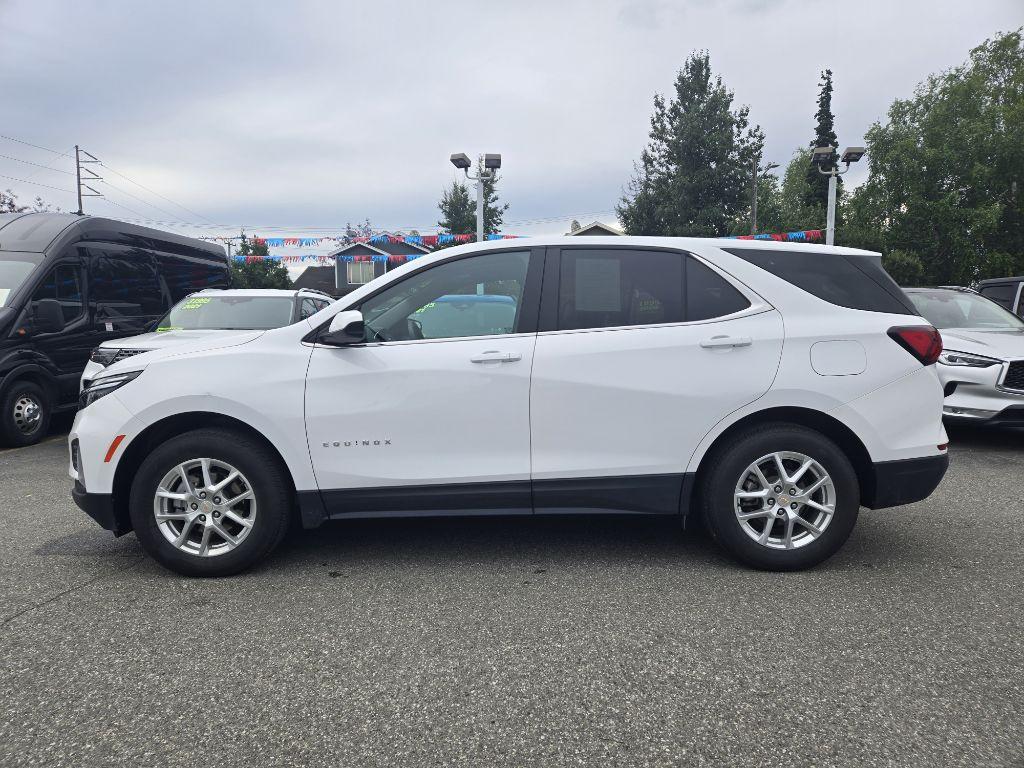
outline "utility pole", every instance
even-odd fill
[[[759,160],[761,158],[755,157],[753,161],[753,182],[751,212],[751,235],[757,235],[757,226],[758,184]],[[778,164],[770,163],[765,167],[764,172],[767,173],[771,170],[780,166]]]
[[[76,143],[75,148],[76,174],[76,185],[78,206],[77,215],[84,215],[83,206],[83,197],[102,197],[102,193],[83,183],[82,174],[83,170],[91,175],[85,177],[85,181],[95,181],[103,179],[89,168],[82,168],[83,164],[98,163],[101,161],[86,150],[82,150]],[[82,159],[81,155],[85,155],[87,159]],[[90,191],[83,193],[83,188]]]

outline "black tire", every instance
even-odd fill
[[[801,426],[785,423],[773,423],[760,426],[736,437],[723,449],[711,457],[710,471],[704,476],[700,496],[704,520],[713,539],[736,559],[750,566],[763,570],[792,571],[812,567],[832,556],[847,540],[857,520],[860,503],[860,489],[856,474],[847,456],[834,442],[818,432]],[[833,516],[817,539],[795,549],[774,549],[759,543],[745,532],[736,514],[734,493],[747,468],[761,457],[785,451],[800,453],[815,460],[831,478],[835,491],[836,501]]]
[[[38,443],[47,434],[52,413],[52,406],[48,392],[36,383],[28,381],[17,381],[10,385],[4,392],[0,400],[0,440],[5,445],[11,447],[22,447]],[[33,417],[32,429],[25,431],[25,409],[28,403],[33,403],[38,409],[38,417]]]
[[[226,576],[241,572],[265,558],[276,548],[287,532],[294,498],[287,474],[278,457],[260,443],[241,433],[227,429],[212,428],[189,432],[173,438],[152,451],[139,468],[131,487],[130,514],[135,532],[146,552],[164,566],[182,575],[206,577]],[[212,557],[204,557],[180,550],[161,533],[154,512],[154,498],[161,479],[178,465],[196,458],[210,458],[230,464],[248,480],[258,505],[258,511],[249,533],[234,549]]]

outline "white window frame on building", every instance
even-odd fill
[[[365,261],[354,261],[346,263],[346,277],[349,285],[363,285],[374,279],[374,263],[369,260]],[[357,276],[364,277],[367,279],[358,279]]]

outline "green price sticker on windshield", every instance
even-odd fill
[[[179,309],[186,310],[194,310],[206,305],[212,300],[210,298],[198,297],[186,300],[183,304],[180,305]]]

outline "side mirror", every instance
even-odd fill
[[[357,310],[347,310],[336,314],[332,319],[327,332],[320,337],[319,342],[326,345],[338,347],[361,343],[365,340],[365,328],[362,313]]]
[[[55,299],[42,299],[35,302],[33,313],[33,327],[36,332],[43,333],[56,333],[65,329],[63,310],[60,303]]]

